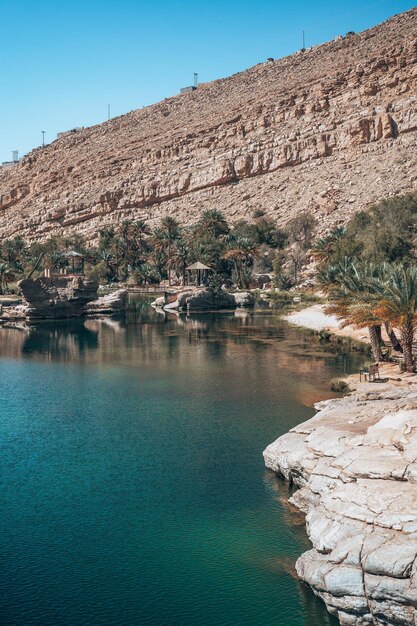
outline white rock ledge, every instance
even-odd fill
[[[300,487],[290,500],[306,514],[306,526],[313,548],[299,557],[296,566],[299,576],[306,581],[343,625],[417,626],[417,386],[404,387],[364,392],[319,403],[316,407],[319,411],[311,420],[299,425],[267,447],[264,453],[266,466]]]

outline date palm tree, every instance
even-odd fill
[[[251,273],[250,268],[258,253],[258,245],[246,237],[238,237],[235,241],[231,242],[229,249],[225,252],[224,257],[232,261],[234,265],[237,286],[241,288],[246,288],[248,285]]]
[[[186,281],[186,268],[189,263],[190,251],[187,244],[183,239],[179,239],[176,243],[171,260],[176,270],[177,274],[181,275],[182,279],[182,284],[185,285]]]
[[[161,222],[161,230],[166,239],[167,245],[167,268],[169,285],[171,285],[171,262],[172,246],[174,241],[179,237],[180,233],[180,227],[178,221],[174,218],[170,216],[166,216]]]
[[[215,239],[229,233],[229,227],[226,219],[222,211],[215,209],[208,209],[203,212],[197,226],[197,230],[202,234],[210,235]]]
[[[369,335],[373,357],[376,361],[381,361],[380,336],[380,330],[385,318],[381,317],[378,307],[380,300],[380,289],[381,269],[371,264],[361,266],[350,259],[346,257],[341,262],[327,268],[318,274],[318,281],[330,300],[330,304],[326,307],[326,311],[335,315],[341,321],[342,326],[353,325],[359,328],[368,328]]]
[[[0,294],[3,294],[7,289],[9,284],[14,278],[14,274],[12,270],[8,264],[0,261]]]
[[[133,236],[134,236],[139,255],[143,258],[147,250],[146,242],[146,238],[151,234],[151,230],[145,220],[137,220],[133,225]]]
[[[379,292],[379,303],[375,310],[377,316],[387,320],[393,326],[399,329],[401,338],[401,344],[403,349],[405,370],[410,373],[414,371],[415,367],[413,355],[413,343],[417,322],[417,266],[406,267],[399,265],[388,267],[384,276],[375,282],[375,287]]]

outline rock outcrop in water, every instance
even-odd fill
[[[61,319],[79,317],[84,316],[84,308],[88,303],[97,300],[98,282],[81,276],[55,275],[49,278],[43,276],[36,279],[23,279],[18,284],[23,296],[23,306],[28,319]]]
[[[297,572],[325,602],[330,612],[336,615],[343,625],[415,626],[417,622],[417,385],[407,388],[389,388],[382,391],[369,391],[317,404],[320,413],[273,442],[264,452],[266,466],[299,486],[291,501],[306,513],[307,531],[314,547],[301,556],[296,564]]]
[[[128,294],[127,289],[120,289],[109,294],[103,296],[92,302],[89,302],[84,308],[84,315],[89,316],[114,315],[118,315],[122,313],[126,310]]]
[[[224,290],[216,291],[209,287],[201,288],[185,288],[177,293],[173,294],[168,293],[156,299],[152,304],[153,306],[167,310],[190,311],[209,310],[224,309],[242,307],[253,307],[255,300],[253,293],[249,292],[241,292],[229,293]]]
[[[3,314],[4,319],[11,320],[15,319],[38,320],[67,319],[87,316],[118,315],[125,311],[127,302],[127,289],[121,289],[99,298],[97,296],[99,286],[97,282],[82,276],[54,275],[50,277],[42,276],[36,279],[23,279],[18,283],[23,297],[22,305],[15,307],[5,308]]]
[[[105,123],[64,136],[45,147],[34,150],[13,167],[0,170],[0,237],[23,236],[29,239],[43,239],[54,233],[78,232],[93,238],[102,227],[127,219],[148,219],[153,225],[166,215],[172,215],[184,223],[193,223],[203,209],[216,207],[224,211],[228,219],[251,218],[255,209],[262,209],[281,225],[306,208],[315,214],[322,228],[347,221],[354,212],[383,197],[417,189],[417,9],[413,9],[370,30],[347,36],[276,61],[263,63],[231,77],[204,84],[191,93],[170,98],[152,106],[132,112]]]

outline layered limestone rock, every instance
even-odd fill
[[[255,300],[254,295],[250,292],[243,292],[229,293],[223,290],[219,291],[215,291],[209,287],[195,289],[193,288],[183,290],[175,294],[167,294],[156,299],[152,304],[155,308],[162,308],[166,310],[192,311],[205,310],[226,309],[240,307],[253,307]]]
[[[329,610],[345,625],[391,625],[416,626],[417,618],[417,385],[406,388],[387,388],[381,391],[368,391],[343,398],[319,403],[317,415],[278,439],[264,451],[265,465],[299,486],[291,501],[306,513],[307,531],[313,545],[312,549],[301,556],[296,564],[297,572],[325,602]]]
[[[42,239],[53,233],[76,232],[95,237],[99,228],[126,219],[148,219],[152,226],[169,213],[184,223],[194,222],[202,210],[215,207],[223,210],[229,220],[252,217],[254,209],[262,209],[281,225],[306,208],[316,215],[323,228],[346,221],[352,213],[385,196],[417,188],[417,8],[361,34],[352,34],[274,62],[263,63],[229,78],[200,85],[197,90],[130,113],[100,125],[63,136],[46,147],[36,149],[11,168],[0,170],[0,236],[10,237],[19,234],[31,239]]]
[[[36,279],[23,279],[18,284],[23,296],[23,306],[19,309],[30,320],[42,319],[60,319],[80,317],[85,313],[84,308],[88,303],[97,299],[98,283],[94,281],[81,276],[74,276],[56,275],[49,278],[43,276]]]
[[[53,275],[49,277],[42,276],[36,279],[23,279],[18,284],[23,297],[23,304],[16,306],[0,307],[0,321],[19,320],[33,320],[64,319],[81,317],[112,316],[119,315],[125,312],[127,304],[128,293],[127,289],[120,289],[97,299],[98,286],[97,281],[89,279],[83,276],[67,275]]]
[[[111,315],[119,315],[125,312],[127,304],[128,293],[127,289],[120,289],[103,296],[87,304],[84,308],[84,315],[92,317],[92,316]]]

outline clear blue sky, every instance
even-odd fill
[[[286,0],[143,0],[0,0],[1,36],[0,161],[10,160],[12,149],[18,149],[21,156],[41,143],[41,131],[46,130],[46,142],[52,141],[60,130],[99,123],[107,119],[107,103],[111,104],[112,117],[176,94],[181,86],[191,84],[193,72],[198,72],[201,81],[208,81],[243,70],[271,56],[277,58],[290,54],[301,47],[301,30],[306,29],[306,46],[318,44],[351,30],[361,31],[414,6],[413,2],[385,0],[321,0],[314,1]]]

